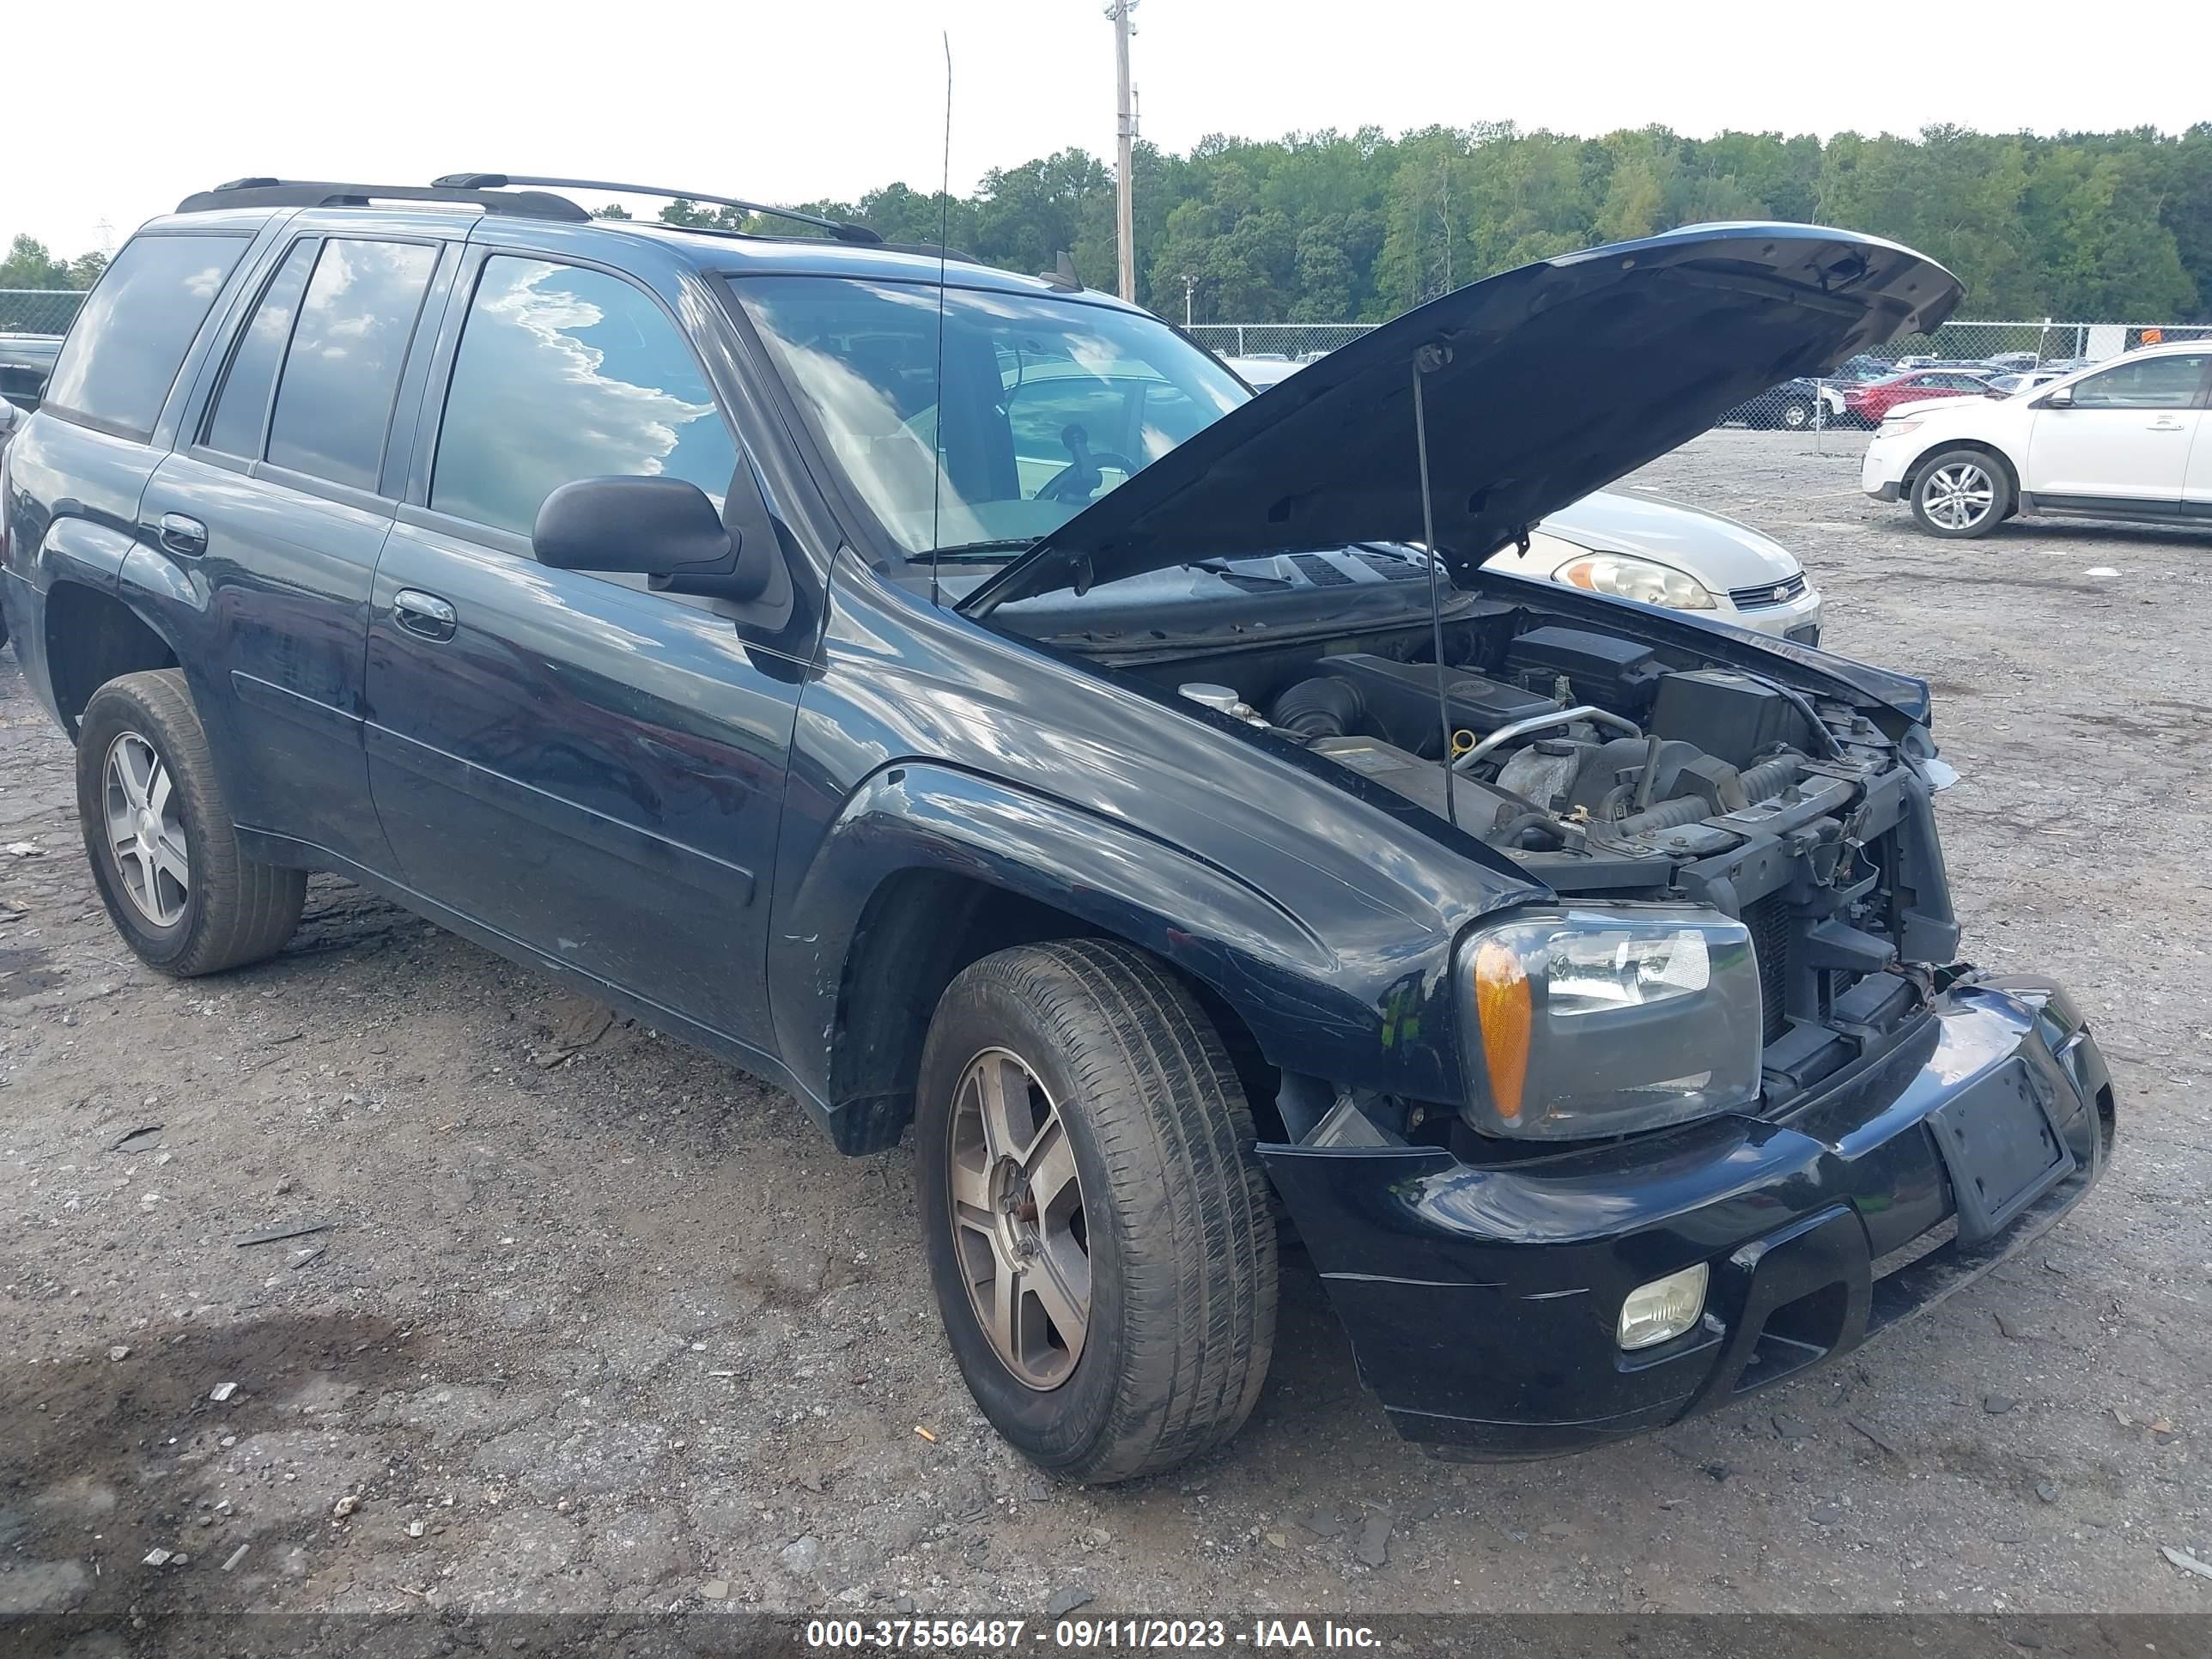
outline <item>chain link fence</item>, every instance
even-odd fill
[[[0,332],[57,336],[66,333],[86,295],[78,290],[0,289]]]
[[[82,291],[0,289],[0,398],[22,410],[36,408],[58,350],[60,337],[67,331],[86,295]]]
[[[1353,340],[1380,325],[1366,323],[1339,324],[1231,324],[1189,325],[1185,331],[1220,356],[1255,358],[1264,361],[1310,362]]]
[[[1900,389],[1879,387],[1899,374],[1915,374],[1920,380],[1902,389],[1918,398],[2009,392],[2023,383],[2006,377],[2068,372],[2159,340],[2212,339],[2212,325],[2044,321],[1954,321],[1931,334],[1905,337],[1852,360],[1828,378],[1789,381],[1759,394],[1723,416],[1721,423],[1771,429],[1821,431],[1838,428],[1863,429],[1879,423],[1881,404]],[[1186,331],[1220,356],[1297,363],[1312,362],[1380,325],[1370,323],[1235,323],[1191,325]],[[46,361],[51,362],[51,338],[65,333],[86,295],[76,290],[0,289],[0,366],[9,358],[5,336],[47,337]],[[36,358],[32,342],[13,356]]]
[[[2158,341],[2212,340],[2212,325],[2044,321],[1951,321],[1930,335],[1907,336],[1850,360],[1827,378],[1789,381],[1765,392],[1724,414],[1721,423],[1767,429],[1821,431],[1836,428],[1867,429],[1879,423],[1881,405],[1908,392],[1916,398],[2006,393],[2030,382],[2012,377],[2063,374]],[[1378,325],[1372,324],[1247,324],[1191,325],[1186,331],[1221,356],[1310,362]],[[1907,374],[1916,380],[1896,387],[1883,384]]]

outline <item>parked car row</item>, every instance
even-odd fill
[[[1863,429],[1878,426],[1890,409],[1905,403],[1955,397],[2002,398],[2050,383],[2063,375],[2095,366],[2101,360],[2081,357],[2041,360],[2032,351],[2014,351],[1972,360],[1909,355],[1889,362],[1864,354],[1853,358],[1826,376],[1789,380],[1729,410],[1719,423],[1796,430],[1816,423]]]

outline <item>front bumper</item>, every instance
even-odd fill
[[[1911,455],[1904,439],[1894,437],[1886,439],[1878,433],[1869,444],[1862,459],[1861,488],[1863,493],[1880,500],[1893,502],[1900,499],[1903,482]]]
[[[1479,1168],[1436,1147],[1325,1148],[1266,1144],[1258,1148],[1350,1334],[1362,1375],[1402,1434],[1449,1455],[1513,1458],[1584,1449],[1706,1411],[1841,1353],[1969,1282],[2048,1228],[2095,1183],[2110,1153],[2113,1097],[2103,1058],[2068,997],[2045,981],[1963,981],[1942,996],[1900,1041],[1771,1119],[1729,1117],[1627,1141]],[[1615,1340],[1621,1303],[1632,1288],[1705,1261],[1711,1283],[1701,1325],[1656,1347],[1624,1353]],[[2029,1181],[1972,1182],[1963,1214],[1951,1171],[1968,1169],[1954,1144],[1966,1126],[2037,1136],[2050,1128],[2051,1173]],[[2017,1189],[2014,1210],[1985,1211]]]

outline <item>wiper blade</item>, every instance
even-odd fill
[[[1026,551],[1042,540],[1042,536],[977,541],[946,546],[937,550],[933,555],[927,550],[908,555],[908,562],[925,563],[933,559],[951,562],[994,562],[1004,555]]]

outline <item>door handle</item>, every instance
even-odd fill
[[[198,556],[205,553],[208,544],[208,532],[204,523],[178,513],[165,513],[157,526],[159,543],[167,550],[185,556]]]
[[[2172,416],[2162,416],[2148,424],[2148,429],[2155,431],[2179,431],[2185,429],[2185,423]]]
[[[398,626],[421,637],[434,641],[449,641],[456,635],[457,616],[453,607],[447,601],[421,591],[410,588],[399,590],[393,597],[393,617]]]

